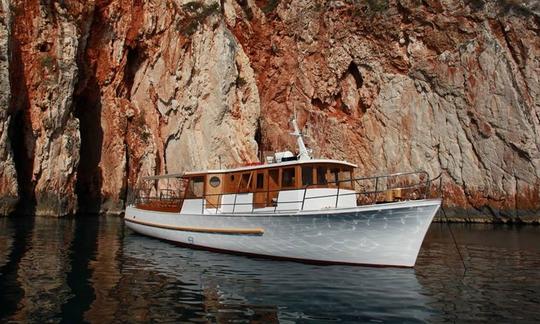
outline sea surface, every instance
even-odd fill
[[[415,269],[357,267],[353,266],[319,266],[236,256],[183,248],[136,234],[125,228],[120,217],[78,217],[65,219],[39,218],[0,218],[0,322],[61,322],[65,323],[92,322],[263,323],[452,322],[540,322],[540,226],[527,226],[433,224],[424,242]],[[459,246],[459,253],[450,234],[450,227]]]

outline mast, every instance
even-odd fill
[[[297,140],[298,150],[299,148],[298,160],[311,160],[312,158],[310,154],[311,150],[307,149],[304,142],[302,135],[299,130],[296,120],[296,115],[291,121],[294,131],[291,135],[295,136]]]

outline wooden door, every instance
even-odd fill
[[[219,208],[220,206],[224,183],[223,174],[208,174],[206,177],[207,181],[206,186],[206,196],[207,208],[211,209],[214,208]]]
[[[274,206],[276,205],[279,192],[280,188],[280,169],[271,169],[269,170],[268,171],[268,178],[267,176],[268,183],[267,206]]]
[[[254,195],[253,202],[254,208],[261,208],[266,207],[267,201],[268,182],[267,177],[267,170],[260,170],[255,173],[254,183],[254,191],[253,189]]]

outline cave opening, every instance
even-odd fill
[[[30,215],[34,215],[36,207],[35,184],[33,178],[34,156],[34,149],[35,141],[33,133],[26,76],[24,71],[25,63],[18,35],[15,31],[9,41],[10,42],[11,54],[9,68],[9,82],[11,89],[11,96],[9,102],[8,113],[11,117],[8,129],[8,137],[10,142],[13,155],[14,166],[17,174],[16,179],[18,187],[18,200],[14,212],[15,214]]]
[[[363,85],[363,78],[357,66],[354,62],[351,62],[348,68],[348,73],[352,75],[355,80],[356,85],[357,89],[360,89]]]
[[[133,85],[136,73],[146,58],[144,51],[138,47],[128,48],[127,53],[126,63],[124,69],[124,80],[123,84],[124,84],[123,90],[125,90],[124,97],[130,100]]]
[[[86,83],[83,89],[74,96],[74,116],[79,119],[81,143],[79,155],[80,159],[77,171],[77,181],[75,187],[75,192],[77,196],[78,213],[96,214],[100,212],[102,197],[101,191],[102,183],[102,173],[100,165],[102,151],[103,135],[103,131],[101,127],[101,99],[99,86],[94,74],[87,76]]]
[[[258,146],[258,154],[259,160],[260,162],[264,162],[264,154],[263,137],[261,124],[261,120],[259,118],[257,121],[256,131],[255,129],[254,139]]]
[[[18,110],[13,115],[9,125],[8,134],[11,144],[15,168],[17,175],[18,193],[19,199],[15,209],[15,214],[30,215],[34,215],[36,204],[36,200],[33,179],[33,147],[31,144],[32,134],[30,117],[27,110]]]

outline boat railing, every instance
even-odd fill
[[[186,198],[184,191],[169,189],[154,190],[157,194],[151,195],[152,190],[146,189],[136,190],[134,194],[134,203],[146,209],[171,210],[179,211],[185,199],[195,198],[202,199],[201,214],[226,212],[231,214],[248,212],[271,213],[304,210],[309,206],[309,202],[316,200],[326,200],[333,199],[334,203],[331,207],[338,208],[340,200],[355,195],[356,206],[394,202],[399,201],[423,199],[434,197],[440,197],[442,181],[441,175],[431,180],[427,171],[407,172],[347,179],[309,184],[301,188],[266,190],[261,190],[253,192],[241,192],[208,194]],[[290,191],[300,191],[302,198],[297,200],[278,201],[279,194]],[[331,194],[307,195],[309,190],[318,188],[337,189]],[[249,201],[238,200],[239,195],[249,193],[263,197],[262,201],[257,201],[253,198]],[[223,197],[227,195],[235,195],[232,202],[225,202]],[[295,206],[295,208],[286,209],[282,206]]]
[[[158,189],[160,190],[154,190],[147,188],[138,188],[132,190],[130,194],[130,201],[129,203],[137,206],[142,209],[162,211],[180,211],[180,208],[184,199],[181,194],[181,191],[168,188]],[[152,195],[152,191],[156,191],[157,195]]]

